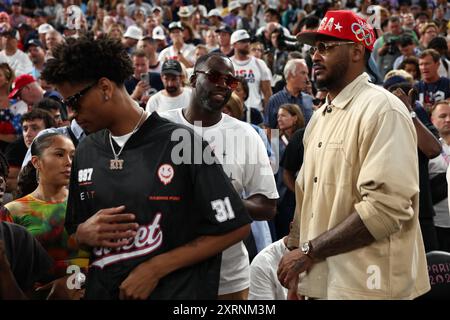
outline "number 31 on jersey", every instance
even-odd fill
[[[215,217],[218,222],[224,222],[228,220],[231,220],[235,218],[235,215],[229,199],[227,196],[225,199],[221,200],[222,199],[215,200],[211,202],[212,209],[216,211],[216,213]]]

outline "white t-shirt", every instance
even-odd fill
[[[440,139],[442,147],[441,154],[438,156],[430,160],[428,166],[430,179],[440,173],[446,173],[449,165],[448,162],[450,162],[450,146],[445,143],[442,138]],[[450,228],[450,219],[449,208],[447,199],[443,199],[443,200],[437,203],[433,206],[436,214],[433,218],[435,226],[443,228]]]
[[[278,194],[274,178],[265,146],[258,134],[250,125],[224,114],[218,123],[209,127],[194,126],[185,119],[182,113],[182,108],[162,113],[160,115],[176,123],[185,125],[191,128],[208,142],[237,192],[245,199],[256,194],[261,194],[270,199],[278,199]],[[249,262],[248,253],[242,241],[223,251],[219,287],[219,295],[227,294],[240,291],[249,287]]]
[[[277,273],[279,262],[286,251],[286,247],[282,238],[262,250],[253,260],[250,267],[250,281],[249,300],[286,300],[288,290],[282,286],[277,277]]]
[[[177,55],[178,57],[178,52],[175,50],[173,45],[166,48],[161,51],[158,57],[158,60],[162,63],[167,60],[178,60]],[[195,46],[194,46],[190,44],[184,44],[181,50],[180,50],[184,57],[193,64],[195,63]]]
[[[15,54],[10,56],[6,55],[5,51],[4,50],[0,52],[0,63],[4,63],[5,62],[14,70],[15,74],[16,77],[25,74],[31,74],[33,70],[33,65],[27,54],[18,49]]]
[[[171,110],[181,108],[187,107],[189,105],[192,89],[189,87],[183,87],[181,94],[175,97],[171,97],[163,94],[164,89],[151,96],[147,102],[146,107],[146,112],[154,112],[152,111],[162,112]]]
[[[263,95],[261,89],[261,81],[271,80],[271,73],[265,62],[263,60],[256,58],[252,56],[247,60],[243,61],[236,60],[235,55],[231,59],[234,66],[236,76],[244,77],[247,81],[249,88],[249,96],[246,102],[247,107],[255,108],[259,110],[259,111],[263,111],[263,102],[262,104]]]

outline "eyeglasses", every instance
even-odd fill
[[[71,107],[71,109],[75,112],[77,112],[79,108],[80,99],[92,88],[96,85],[96,83],[92,83],[94,84],[89,85],[80,91],[69,97],[67,99],[63,99],[62,101],[66,106]]]
[[[220,84],[223,78],[225,80],[225,84],[232,90],[236,89],[239,83],[239,80],[233,76],[229,75],[224,75],[218,72],[214,71],[201,71],[197,70],[196,73],[200,73],[205,74],[209,81],[210,81],[215,84]]]
[[[354,44],[354,42],[350,41],[346,41],[348,42],[330,42],[328,43],[320,42],[316,45],[318,46],[313,46],[309,49],[309,53],[312,57],[318,50],[319,54],[324,55],[328,53],[331,49],[338,46],[345,45]]]

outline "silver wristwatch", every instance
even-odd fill
[[[310,241],[307,241],[302,244],[300,248],[303,254],[308,256],[308,257],[312,258],[310,254],[311,254],[312,248]]]

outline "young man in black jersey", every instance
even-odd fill
[[[133,72],[131,61],[120,43],[110,39],[94,40],[87,38],[81,38],[62,45],[55,50],[53,60],[49,60],[41,77],[55,86],[75,112],[76,120],[84,130],[93,133],[79,144],[73,163],[66,221],[68,233],[74,233],[78,244],[91,247],[91,264],[86,283],[86,299],[214,299],[217,295],[221,251],[245,238],[249,232],[250,219],[242,202],[219,164],[194,161],[196,148],[200,147],[202,154],[212,154],[210,148],[187,128],[162,119],[155,113],[149,115],[135,103],[127,93],[123,83]],[[175,132],[190,135],[193,142],[191,156],[180,163],[173,151],[178,142],[174,137]]]

